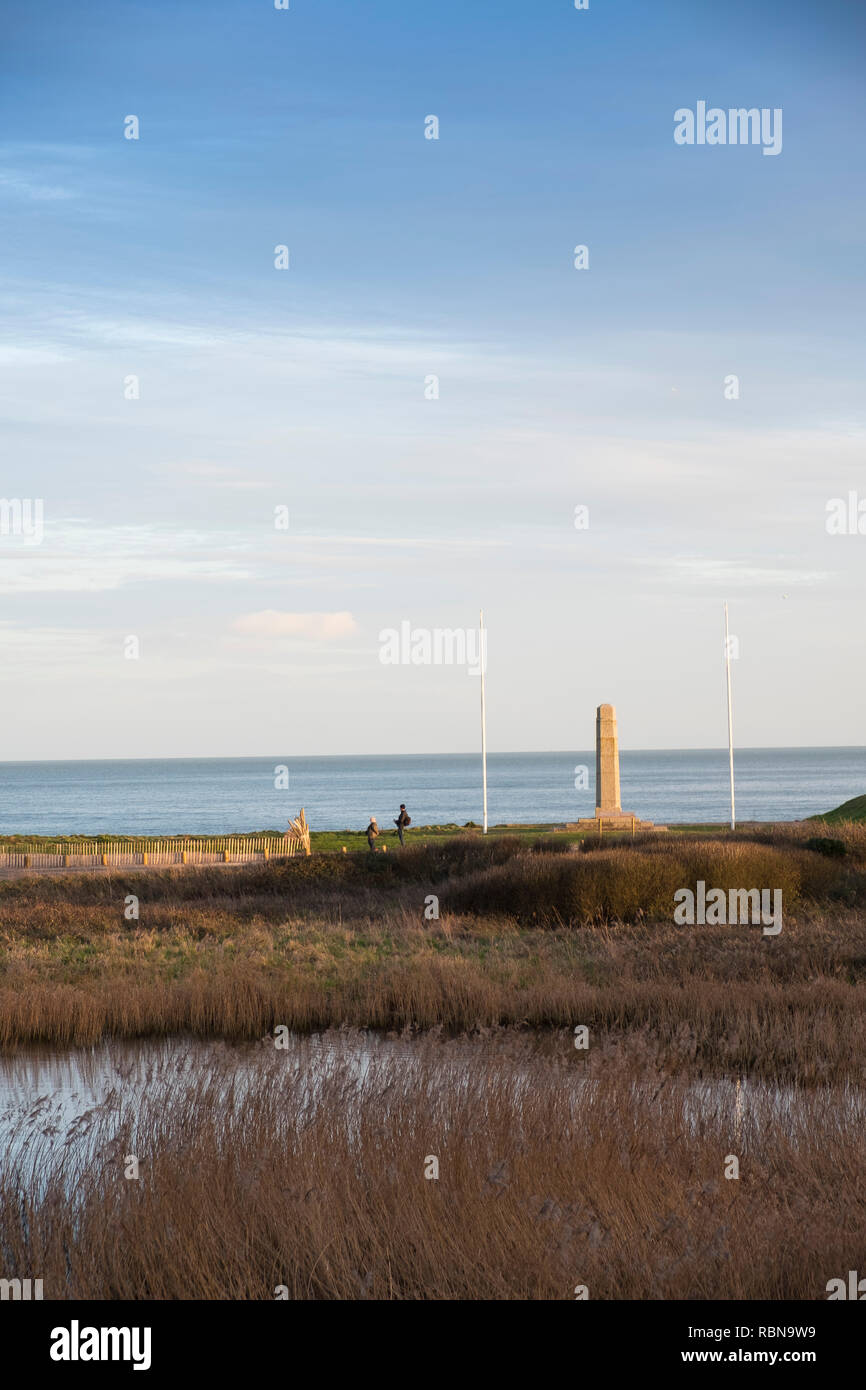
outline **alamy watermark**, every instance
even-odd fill
[[[705,101],[699,100],[694,111],[689,108],[679,108],[674,114],[674,141],[679,145],[762,145],[762,155],[776,156],[782,151],[782,108],[728,108],[708,107]]]
[[[826,1289],[829,1301],[847,1300],[860,1301],[866,1300],[866,1279],[858,1279],[858,1271],[848,1270],[847,1284],[843,1278],[834,1278],[829,1280],[826,1285]]]
[[[762,925],[764,936],[778,935],[782,929],[782,889],[731,889],[727,892],[720,888],[707,889],[705,881],[698,880],[696,890],[681,888],[674,893],[674,924],[682,925]]]
[[[379,659],[382,665],[445,665],[466,666],[468,675],[479,675],[487,670],[487,649],[486,632],[482,635],[480,629],[413,628],[409,620],[402,620],[399,629],[383,629],[379,634]]]
[[[0,498],[0,536],[20,536],[35,544],[41,544],[44,534],[44,508],[43,499]]]
[[[23,1279],[16,1278],[10,1279],[0,1278],[0,1301],[29,1301],[34,1300],[39,1301],[43,1299],[43,1279]]]
[[[152,1328],[148,1327],[86,1326],[82,1327],[77,1319],[73,1319],[69,1326],[56,1326],[51,1332],[50,1358],[54,1361],[118,1361],[131,1362],[133,1371],[148,1370],[151,1365]]]
[[[866,497],[861,499],[855,490],[849,490],[846,499],[840,498],[829,499],[826,504],[825,530],[831,535],[866,535]]]

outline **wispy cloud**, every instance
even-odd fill
[[[800,569],[792,562],[789,567],[760,565],[735,559],[726,559],[698,556],[677,556],[657,563],[662,570],[667,570],[678,584],[700,583],[733,587],[772,585],[815,585],[826,581],[830,577],[824,571]]]
[[[0,663],[0,679],[15,678],[22,668],[56,668],[61,664],[66,668],[70,663],[99,661],[111,652],[111,639],[104,633],[74,626],[61,627],[50,625],[43,626],[23,625],[4,620],[0,624],[0,642],[3,652],[3,659]]]
[[[0,593],[10,595],[45,593],[101,592],[115,590],[134,583],[153,583],[159,581],[241,581],[249,577],[244,569],[213,560],[169,560],[108,557],[91,561],[82,560],[37,559],[30,556],[0,566]]]
[[[214,487],[231,490],[258,490],[274,486],[266,480],[247,476],[240,469],[206,462],[191,462],[181,466],[181,471],[192,477],[206,480]]]
[[[12,196],[38,202],[61,201],[76,198],[78,194],[67,187],[42,183],[20,173],[7,170],[0,170],[0,195],[4,192]]]
[[[142,526],[97,526],[85,520],[66,519],[54,522],[46,519],[44,540],[38,547],[15,536],[0,537],[0,593],[21,595],[39,593],[106,592],[134,583],[192,580],[215,582],[241,581],[250,578],[250,569],[231,553],[239,551],[238,537],[173,528]]]

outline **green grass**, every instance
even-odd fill
[[[818,821],[828,824],[834,824],[844,822],[859,822],[866,821],[866,795],[861,795],[847,801],[829,812],[808,818],[813,821]]]
[[[311,850],[322,853],[333,852],[340,853],[344,847],[348,853],[369,850],[364,830],[311,832]],[[464,834],[482,838],[481,827],[470,822],[462,827],[454,823],[412,827],[404,833],[406,846],[421,845],[439,840],[444,841]],[[553,823],[546,824],[500,825],[490,827],[487,837],[516,836],[530,844],[540,836],[553,830]],[[390,853],[400,848],[396,827],[383,824],[376,844],[378,853],[385,849]],[[557,832],[564,839],[576,841],[584,837],[581,832]]]
[[[281,837],[284,828],[264,828],[254,831],[209,835],[205,834],[144,836],[108,834],[70,835],[0,835],[0,850],[54,850],[55,846],[72,851],[82,843],[104,847],[132,841],[143,848],[176,842],[179,848],[216,840],[232,839],[242,841],[266,836]],[[554,835],[559,842],[572,843],[599,838],[592,828],[575,831],[558,828],[558,822],[541,823],[499,824],[489,827],[488,838],[507,836],[518,838],[529,847],[541,836]],[[365,830],[346,829],[334,831],[311,831],[311,848],[315,853],[368,852]],[[449,840],[458,835],[482,836],[481,826],[471,821],[463,825],[448,823],[410,827],[405,833],[406,846]],[[695,824],[672,825],[670,834],[693,835],[725,832],[724,824]],[[400,848],[395,826],[381,824],[376,851],[394,852]],[[605,827],[602,838],[605,844],[632,839],[629,831],[615,832]]]
[[[18,835],[0,836],[0,849],[19,850],[52,850],[58,845],[71,851],[81,843],[108,847],[113,844],[135,841],[136,845],[144,847],[176,842],[179,848],[209,841],[232,839],[239,841],[252,840],[262,836],[281,837],[284,829],[267,828],[254,831],[207,835],[203,834],[170,836],[166,835],[153,836],[102,834],[60,836]],[[365,831],[359,830],[311,831],[311,849],[318,853],[366,852],[368,848]],[[438,840],[449,840],[460,834],[482,837],[481,827],[470,822],[462,827],[454,823],[419,827],[413,826],[405,833],[406,846]],[[508,826],[498,825],[490,828],[488,837],[517,836],[528,843],[553,830],[553,823]],[[395,827],[382,824],[377,845],[378,850],[400,848]],[[576,841],[584,838],[585,832],[564,832],[556,832],[563,840]]]
[[[280,837],[284,832],[281,828],[265,828],[254,831],[234,833],[230,835],[124,836],[111,834],[54,836],[20,835],[0,835],[0,850],[35,851],[42,849],[73,852],[82,843],[108,848],[113,844],[132,840],[143,849],[176,842],[178,848],[191,848],[209,841],[233,839],[240,842],[264,836]],[[590,827],[579,830],[566,830],[552,822],[540,823],[498,824],[489,828],[487,840],[507,837],[518,840],[526,848],[532,848],[540,838],[549,837],[564,846],[584,841],[599,842],[597,831]],[[706,836],[738,838],[759,831],[771,832],[777,823],[769,822],[764,826],[744,827],[733,833],[724,823],[684,823],[671,825],[657,837],[655,831],[638,831],[638,838],[699,838]],[[367,836],[362,828],[334,831],[311,831],[311,849],[315,855],[368,854]],[[463,825],[449,823],[410,827],[405,833],[406,848],[442,843],[460,836],[483,839],[481,826],[469,821]],[[866,820],[866,797],[859,797],[824,815],[810,818],[812,822],[836,823]],[[383,823],[376,845],[377,854],[392,854],[401,850],[395,827]],[[600,842],[605,847],[631,843],[633,835],[627,830],[615,831],[605,827]]]

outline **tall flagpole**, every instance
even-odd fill
[[[482,775],[483,797],[483,833],[488,834],[487,786],[486,739],[485,671],[485,654],[483,616],[483,608],[480,612],[480,660],[481,724]]]
[[[730,780],[731,811],[730,826],[733,831],[736,823],[735,810],[735,795],[732,720],[732,701],[729,630],[728,617],[728,605],[726,601],[724,606],[725,618],[725,642],[726,664],[728,728]]]

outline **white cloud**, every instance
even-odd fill
[[[358,626],[350,611],[329,612],[292,613],[269,609],[240,616],[231,624],[234,630],[250,636],[283,637],[300,637],[320,641],[344,637],[356,631]]]

